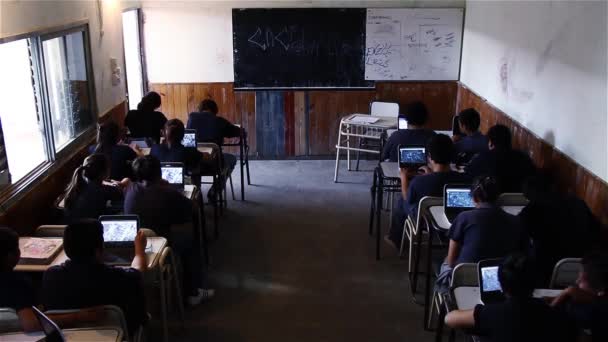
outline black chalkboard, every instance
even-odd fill
[[[332,9],[328,8],[292,9],[233,9],[232,15],[233,25],[234,83],[236,88],[335,88],[372,87],[373,83],[364,79],[365,62],[364,57],[365,45],[366,9]]]

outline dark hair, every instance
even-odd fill
[[[522,187],[523,193],[528,200],[533,201],[541,201],[547,198],[553,194],[554,190],[548,175],[535,174],[535,175],[526,178],[523,183]]]
[[[428,112],[426,107],[423,102],[416,101],[418,102],[413,102],[406,105],[406,109],[405,113],[406,119],[408,123],[416,126],[420,126],[425,124],[428,119]]]
[[[8,256],[10,255],[19,253],[19,239],[17,233],[11,229],[6,227],[0,227],[0,266],[4,267],[4,264]]]
[[[77,262],[82,261],[95,261],[96,250],[103,247],[103,226],[99,221],[92,219],[84,219],[70,223],[65,229],[63,239],[63,243],[66,255],[72,260]]]
[[[506,257],[502,264],[499,266],[498,273],[498,277],[503,291],[511,296],[523,298],[532,296],[535,286],[535,267],[532,259],[521,253],[515,253]]]
[[[139,181],[153,182],[157,181],[161,179],[161,168],[159,159],[150,155],[140,157],[134,160],[132,164],[133,171],[135,178]]]
[[[471,191],[471,195],[477,202],[490,203],[494,203],[498,198],[500,194],[499,186],[495,178],[490,176],[480,176],[475,178],[472,184]]]
[[[601,251],[595,251],[585,255],[582,259],[582,266],[590,286],[594,291],[608,291],[608,253]]]
[[[480,124],[480,115],[474,108],[469,108],[462,111],[458,114],[458,119],[461,124],[468,130],[472,132],[478,131]]]
[[[165,125],[165,136],[166,140],[172,144],[177,144],[181,143],[185,133],[185,129],[184,125],[182,121],[178,119],[172,119],[167,121]]]
[[[77,168],[74,173],[71,181],[66,190],[65,199],[65,206],[67,209],[71,209],[75,203],[76,200],[85,187],[87,182],[101,182],[106,175],[108,174],[109,164],[107,157],[102,154],[94,154],[89,156],[84,160],[83,165]]]
[[[112,148],[119,142],[119,126],[115,122],[111,121],[107,121],[100,125],[99,125],[97,137],[97,144],[95,149],[95,153],[100,153],[104,154],[109,157],[111,153]]]
[[[427,150],[431,160],[439,164],[449,164],[452,158],[454,149],[452,140],[446,135],[442,134],[437,134],[432,136],[429,140],[427,144]]]
[[[214,114],[218,114],[218,107],[215,101],[211,99],[205,99],[200,103],[198,108],[199,112],[210,112]]]
[[[146,112],[151,112],[153,111],[161,106],[161,96],[156,92],[152,91],[145,95],[141,100],[136,109]]]
[[[487,134],[489,141],[493,144],[496,149],[501,150],[507,150],[511,149],[512,145],[511,137],[511,133],[509,128],[501,124],[497,124],[488,130]]]

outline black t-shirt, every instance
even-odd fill
[[[33,306],[38,304],[36,298],[32,285],[28,279],[22,274],[17,272],[12,271],[10,272],[0,272],[0,285],[2,289],[0,292],[0,307],[6,307],[14,309],[16,311]]]
[[[111,186],[102,184],[86,183],[84,187],[70,206],[66,206],[65,210],[68,220],[87,218],[97,219],[101,215],[114,213],[107,206],[108,201],[112,202],[112,207],[118,204],[122,201],[123,195],[122,190],[115,186]]]
[[[131,331],[145,321],[147,315],[146,310],[142,273],[135,269],[114,267],[99,263],[78,263],[68,260],[64,264],[51,267],[43,275],[42,293],[43,303],[47,310],[56,310],[82,308],[103,305],[115,305],[120,307],[124,313]]]
[[[161,131],[167,121],[167,119],[163,113],[157,111],[151,112],[144,112],[140,110],[132,110],[127,113],[125,120],[125,126],[128,127],[131,137],[138,138],[152,138],[157,144],[160,141]]]
[[[474,157],[467,166],[465,170],[471,177],[484,176],[492,176],[496,177],[501,187],[502,192],[522,192],[522,186],[525,179],[530,176],[534,175],[536,169],[532,161],[528,155],[518,150],[512,150],[500,151],[495,149],[481,152]]]
[[[398,162],[398,145],[413,145],[426,146],[429,139],[436,134],[433,130],[425,129],[405,129],[403,130],[398,130],[389,137],[383,150],[381,159],[390,161],[391,162]]]
[[[240,136],[240,128],[234,125],[224,118],[216,115],[210,112],[194,112],[189,114],[187,125],[187,129],[195,129],[197,132],[197,140],[200,142],[212,142],[222,146],[224,137],[236,137]]]
[[[157,158],[162,162],[175,162],[184,163],[187,169],[191,171],[198,165],[202,159],[202,155],[196,148],[190,147],[185,147],[180,144],[176,146],[175,145],[170,147],[166,144],[158,144],[152,146],[150,154],[151,155]]]
[[[541,341],[562,342],[576,341],[576,330],[565,315],[550,307],[540,299],[533,298],[517,299],[508,297],[504,302],[486,305],[477,305],[474,310],[474,316],[475,324],[474,331],[482,337],[482,341],[503,342],[537,342]]]
[[[110,148],[110,151],[103,151],[97,148],[94,148],[93,152],[98,153],[105,154],[110,160],[111,164],[110,175],[110,179],[120,181],[125,178],[132,178],[132,168],[130,162],[137,158],[137,155],[130,146],[119,144]]]
[[[409,184],[404,205],[405,205],[404,211],[413,218],[417,217],[418,204],[423,197],[430,196],[442,197],[445,184],[463,184],[470,183],[470,178],[465,174],[452,171],[447,172],[436,172],[424,175],[420,175],[413,178]]]

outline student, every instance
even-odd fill
[[[125,197],[124,210],[125,214],[131,214],[138,215],[142,226],[153,230],[158,234],[168,239],[171,246],[180,257],[183,266],[184,278],[182,284],[189,304],[193,306],[199,304],[204,300],[214,296],[214,289],[203,289],[203,281],[202,266],[198,257],[201,253],[194,248],[201,248],[193,241],[191,225],[183,225],[192,222],[193,209],[192,202],[177,190],[169,186],[161,177],[160,161],[151,155],[136,159],[133,163],[134,173],[137,181],[128,185]]]
[[[471,195],[475,204],[475,209],[460,213],[453,221],[448,234],[449,239],[448,254],[442,265],[436,283],[436,291],[443,293],[448,291],[453,268],[460,263],[476,263],[483,259],[498,258],[503,257],[514,251],[529,251],[529,240],[520,222],[519,218],[505,212],[495,205],[499,195],[499,190],[496,180],[491,177],[478,177],[473,182],[471,189]]]
[[[117,124],[112,121],[108,121],[99,126],[97,138],[97,143],[92,152],[98,154],[104,154],[110,161],[110,179],[118,181],[131,177],[130,161],[134,160],[140,152],[135,146],[133,147],[128,146],[121,143],[119,128]]]
[[[551,186],[547,176],[535,175],[527,179],[524,183],[523,190],[524,194],[529,201],[528,205],[520,212],[519,216],[533,242],[534,251],[539,268],[537,285],[543,287],[548,286],[554,265],[561,259],[568,257],[582,257],[590,248],[599,235],[599,223],[594,216],[584,201],[572,195],[560,194]]]
[[[400,172],[402,196],[400,196],[396,206],[393,211],[392,225],[388,235],[385,237],[385,241],[396,248],[400,246],[403,233],[403,225],[408,215],[413,218],[417,217],[418,204],[421,199],[426,196],[442,196],[444,185],[450,183],[470,183],[469,176],[450,170],[450,162],[453,155],[453,144],[451,140],[447,135],[438,134],[432,136],[428,142],[427,146],[428,162],[429,166],[421,168],[420,172],[425,174],[414,177],[410,182],[409,179],[412,175],[411,170],[401,169]]]
[[[428,114],[426,106],[421,102],[414,102],[407,105],[405,114],[408,124],[408,128],[404,130],[398,130],[391,135],[388,139],[382,153],[381,159],[386,161],[397,162],[398,160],[398,152],[397,150],[399,145],[415,145],[426,146],[430,138],[435,135],[435,131],[425,128],[425,126],[428,120]]]
[[[167,119],[163,113],[156,111],[161,105],[161,96],[155,92],[150,92],[145,96],[143,97],[136,110],[131,110],[127,113],[124,124],[129,129],[131,138],[151,138],[156,143],[160,142],[161,131],[167,121]]]
[[[563,342],[576,341],[576,331],[565,315],[553,309],[541,299],[533,298],[532,294],[534,289],[534,268],[531,260],[522,254],[514,254],[507,257],[499,267],[498,274],[499,281],[506,299],[502,302],[483,305],[479,304],[470,310],[456,310],[446,314],[445,323],[449,326],[455,328],[472,329],[473,333],[481,337],[481,341],[504,342],[533,342],[542,341]]]
[[[184,137],[185,131],[184,124],[178,119],[171,119],[165,124],[164,133],[165,141],[161,144],[153,145],[150,154],[158,159],[162,162],[177,162],[184,163],[187,169],[191,171],[198,167],[202,159],[202,154],[195,148],[189,147],[189,148],[182,146],[182,140]]]
[[[120,307],[124,313],[131,333],[145,322],[147,318],[143,285],[143,274],[147,269],[147,261],[145,251],[147,242],[144,234],[140,230],[135,239],[135,256],[132,262],[131,268],[109,266],[103,263],[103,226],[98,220],[85,219],[73,222],[67,226],[64,232],[63,241],[64,250],[69,259],[60,265],[50,267],[44,274],[42,285],[42,296],[44,306],[49,310],[75,309],[103,305],[115,305]]]
[[[459,164],[466,163],[475,155],[481,152],[488,150],[488,139],[479,131],[480,121],[480,115],[474,108],[469,108],[462,111],[458,114],[458,121],[459,129],[463,134],[462,136],[454,135],[453,139],[455,143],[455,150]]]
[[[554,299],[551,305],[555,307],[565,309],[568,314],[576,321],[579,328],[590,332],[593,342],[603,342],[608,341],[608,327],[607,323],[608,313],[608,254],[605,251],[601,252],[593,252],[582,258],[582,269],[579,273],[576,285],[568,288],[561,293],[558,297]]]
[[[78,167],[75,171],[71,182],[67,187],[64,201],[65,205],[65,211],[68,221],[84,218],[89,218],[96,219],[101,215],[114,213],[107,205],[109,200],[115,206],[118,202],[122,202],[123,196],[123,189],[128,183],[130,179],[126,178],[119,182],[110,183],[105,181],[109,175],[109,164],[105,155],[101,154],[93,154],[85,159],[82,166]]]
[[[481,152],[469,162],[464,171],[473,177],[484,175],[496,177],[500,185],[501,192],[521,192],[524,180],[535,173],[535,167],[532,161],[528,155],[520,151],[512,149],[510,129],[503,125],[496,125],[490,128],[487,135],[489,140],[488,145],[489,150]]]

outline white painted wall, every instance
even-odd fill
[[[6,37],[46,28],[50,28],[76,22],[85,19],[89,22],[90,42],[97,100],[99,115],[103,114],[125,100],[125,91],[124,82],[112,87],[111,79],[110,58],[116,58],[119,66],[123,65],[122,27],[121,22],[121,11],[126,6],[137,6],[138,2],[134,1],[122,2],[118,0],[100,0],[103,16],[103,36],[100,35],[100,28],[96,1],[46,1],[42,0],[28,1],[22,1],[0,0],[0,37]],[[124,69],[120,77],[124,78]]]
[[[592,2],[554,1],[501,1],[495,2],[467,1],[461,72],[461,80],[465,85],[545,140],[603,179],[608,181],[608,168],[607,39],[607,5],[606,1]]]

